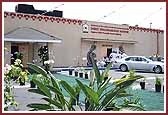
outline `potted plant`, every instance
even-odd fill
[[[72,67],[69,67],[69,75],[72,75],[73,71]]]
[[[83,78],[83,76],[84,68],[82,66],[79,70],[79,77]]]
[[[73,69],[69,69],[69,75],[72,75]]]
[[[161,79],[157,77],[156,76],[155,85],[155,91],[157,92],[161,92]]]
[[[79,75],[79,77],[83,78],[83,72],[80,72]]]
[[[28,77],[27,76],[29,72],[24,68],[20,59],[16,59],[14,63],[14,65],[11,65],[12,69],[11,71],[13,76],[13,80],[15,81],[16,80],[19,84],[20,82],[21,87],[23,85],[25,85],[25,81],[26,81]]]
[[[25,79],[20,77],[19,80],[20,87],[21,86],[25,85]]]
[[[25,85],[25,83],[28,79],[28,71],[26,70],[23,71],[22,72],[21,70],[20,75],[18,79],[21,86]]]
[[[86,70],[84,70],[85,75],[85,79],[88,79],[88,71]]]
[[[36,88],[36,84],[33,82],[34,73],[33,75],[29,75],[30,87],[32,88]]]
[[[77,77],[78,76],[79,68],[75,68],[74,71],[75,76]]]
[[[49,46],[41,46],[38,50],[38,55],[40,58],[41,59],[40,62],[42,62],[43,66],[45,66],[45,63],[44,62],[48,60],[49,60],[48,47]]]
[[[162,88],[164,94],[164,77],[163,79],[163,90]]]
[[[145,80],[146,82],[145,78],[141,81],[140,82],[141,89],[145,90]]]

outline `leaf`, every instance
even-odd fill
[[[27,63],[28,66],[35,71],[40,74],[41,74],[47,78],[48,78],[47,72],[42,68],[41,67],[31,63]]]
[[[52,107],[51,106],[47,104],[33,103],[32,104],[28,104],[27,107],[34,108],[40,110],[45,110],[52,109]]]
[[[118,98],[124,97],[133,96],[133,94],[124,93],[120,93],[115,97]]]
[[[124,88],[119,88],[115,87],[117,88],[113,89],[107,93],[105,94],[105,98],[103,100],[101,104],[102,108],[100,109],[103,110],[105,108],[113,101],[120,91],[123,91]]]
[[[112,63],[109,63],[105,69],[102,74],[101,81],[103,81],[105,77],[108,77],[108,74],[110,69],[112,65]]]
[[[28,91],[34,93],[46,96],[48,96],[44,93],[39,89],[28,89]]]
[[[64,96],[57,95],[57,96],[58,99],[61,103],[63,107],[66,103],[66,99],[65,101]]]
[[[76,94],[79,94],[81,89],[79,85],[77,84],[76,83],[75,90]]]
[[[47,98],[41,98],[44,100],[54,105],[60,109],[62,109],[62,106],[58,101]]]
[[[75,111],[75,109],[73,107],[72,102],[75,100],[71,97],[70,96],[69,102],[67,104],[68,110],[71,111]]]
[[[86,89],[84,84],[82,83],[77,79],[76,80],[77,82],[80,87],[86,96],[88,96]]]
[[[72,97],[75,99],[76,99],[75,94],[76,96],[74,89],[66,82],[62,80],[60,82],[61,84],[64,88],[70,95]]]
[[[54,87],[50,86],[49,87],[52,91],[56,93],[57,97],[57,98],[61,103],[63,107],[65,104],[65,100],[63,95],[59,86],[56,78],[49,72],[50,78],[51,76],[51,81]]]
[[[83,84],[82,85],[82,81],[81,83],[80,81],[76,79],[77,82],[80,87],[83,91],[86,96],[90,101],[95,103],[97,106],[99,104],[99,100],[98,95],[94,90],[87,86]]]
[[[136,110],[140,111],[144,111],[144,108],[137,104],[128,104],[128,106],[135,108],[136,108]]]
[[[48,85],[47,87],[52,91],[57,94],[61,96],[63,96],[62,92],[60,91],[56,88]]]
[[[118,87],[128,87],[129,86],[137,80],[143,78],[143,76],[137,75],[133,77],[128,76],[124,76],[124,77],[114,82],[114,84]]]
[[[60,90],[57,80],[55,77],[55,76],[52,75],[50,71],[49,72],[49,76],[50,74],[52,84],[56,89]]]
[[[103,101],[102,102],[102,107],[103,109],[109,105],[107,104],[109,104],[118,96],[120,95],[117,95],[133,83],[138,79],[143,78],[142,76],[126,76],[122,77],[120,80],[116,80],[118,81],[113,83],[116,84],[116,88],[112,90],[107,94],[104,95],[106,95]],[[125,96],[127,95],[126,93]],[[123,94],[122,96],[124,96]]]
[[[100,72],[97,66],[97,63],[96,65],[94,58],[93,60],[93,56],[91,59],[92,61],[93,67],[95,74],[95,76],[97,80],[97,84],[99,87],[100,82],[101,84],[101,79]]]
[[[89,87],[85,85],[87,87],[85,87],[88,94],[91,100],[93,100],[93,102],[97,105],[99,105],[99,97],[97,93],[92,89]]]
[[[144,111],[143,107],[140,106],[136,104],[128,104],[127,107],[124,107],[120,108],[120,111]]]
[[[33,79],[33,81],[40,89],[45,95],[51,98],[51,94],[47,87],[43,84],[42,83],[35,79]]]
[[[102,101],[102,105],[104,105],[110,101],[110,100],[114,98],[115,95],[117,95],[118,91],[114,89],[112,89],[107,95],[106,93],[104,100]]]
[[[100,96],[107,87],[106,86],[110,83],[108,82],[112,79],[110,77],[108,80],[101,85],[97,92],[99,96]]]

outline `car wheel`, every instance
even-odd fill
[[[162,68],[159,66],[158,66],[154,68],[154,72],[157,73],[161,73],[162,72]]]
[[[127,71],[128,67],[127,69],[127,65],[123,64],[120,66],[120,70],[124,72]]]

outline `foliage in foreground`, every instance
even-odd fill
[[[77,95],[79,95],[81,90],[83,91],[86,97],[85,110],[86,111],[112,111],[131,110],[133,111],[138,110],[142,112],[143,108],[139,102],[139,101],[132,103],[132,101],[127,99],[127,97],[134,96],[131,94],[127,94],[126,89],[131,85],[138,79],[143,78],[142,76],[137,75],[136,76],[132,70],[130,74],[125,76],[111,84],[108,84],[112,77],[109,77],[108,73],[112,64],[110,63],[101,75],[100,72],[96,64],[94,63],[93,62],[93,67],[95,75],[95,79],[93,75],[92,77],[89,86],[85,84],[83,84],[80,80],[76,79],[77,85],[74,87],[70,85],[65,81],[63,80],[59,80],[49,72],[47,72],[42,68],[36,65],[29,63],[29,67],[34,70],[48,80],[50,82],[41,81],[36,77],[33,78],[33,82],[37,85],[38,89],[29,89],[30,92],[36,93],[45,96],[42,99],[46,101],[46,103],[33,103],[26,105],[31,108],[33,109],[31,110],[39,110],[56,111],[60,110],[61,111],[83,111],[81,106],[79,103],[77,106],[73,106],[73,101],[77,99]],[[65,97],[63,93],[61,88],[64,88],[69,95],[69,98]],[[116,105],[117,98],[123,100],[123,103],[120,105]]]
[[[16,59],[14,63],[15,64],[10,65],[6,64],[4,68],[4,110],[7,111],[8,111],[9,107],[16,107],[17,105],[17,103],[14,98],[12,90],[13,90],[12,83],[16,82],[15,81],[15,78],[18,83],[20,78],[20,82],[23,82],[27,80],[28,79],[27,75],[28,77],[28,71],[26,70],[21,69],[23,68],[23,66],[20,59]]]

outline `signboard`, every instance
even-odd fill
[[[121,36],[123,34],[128,34],[129,32],[129,28],[125,27],[121,27],[107,26],[101,25],[91,24],[90,31],[91,29],[91,33],[102,34],[114,35],[118,35]]]

